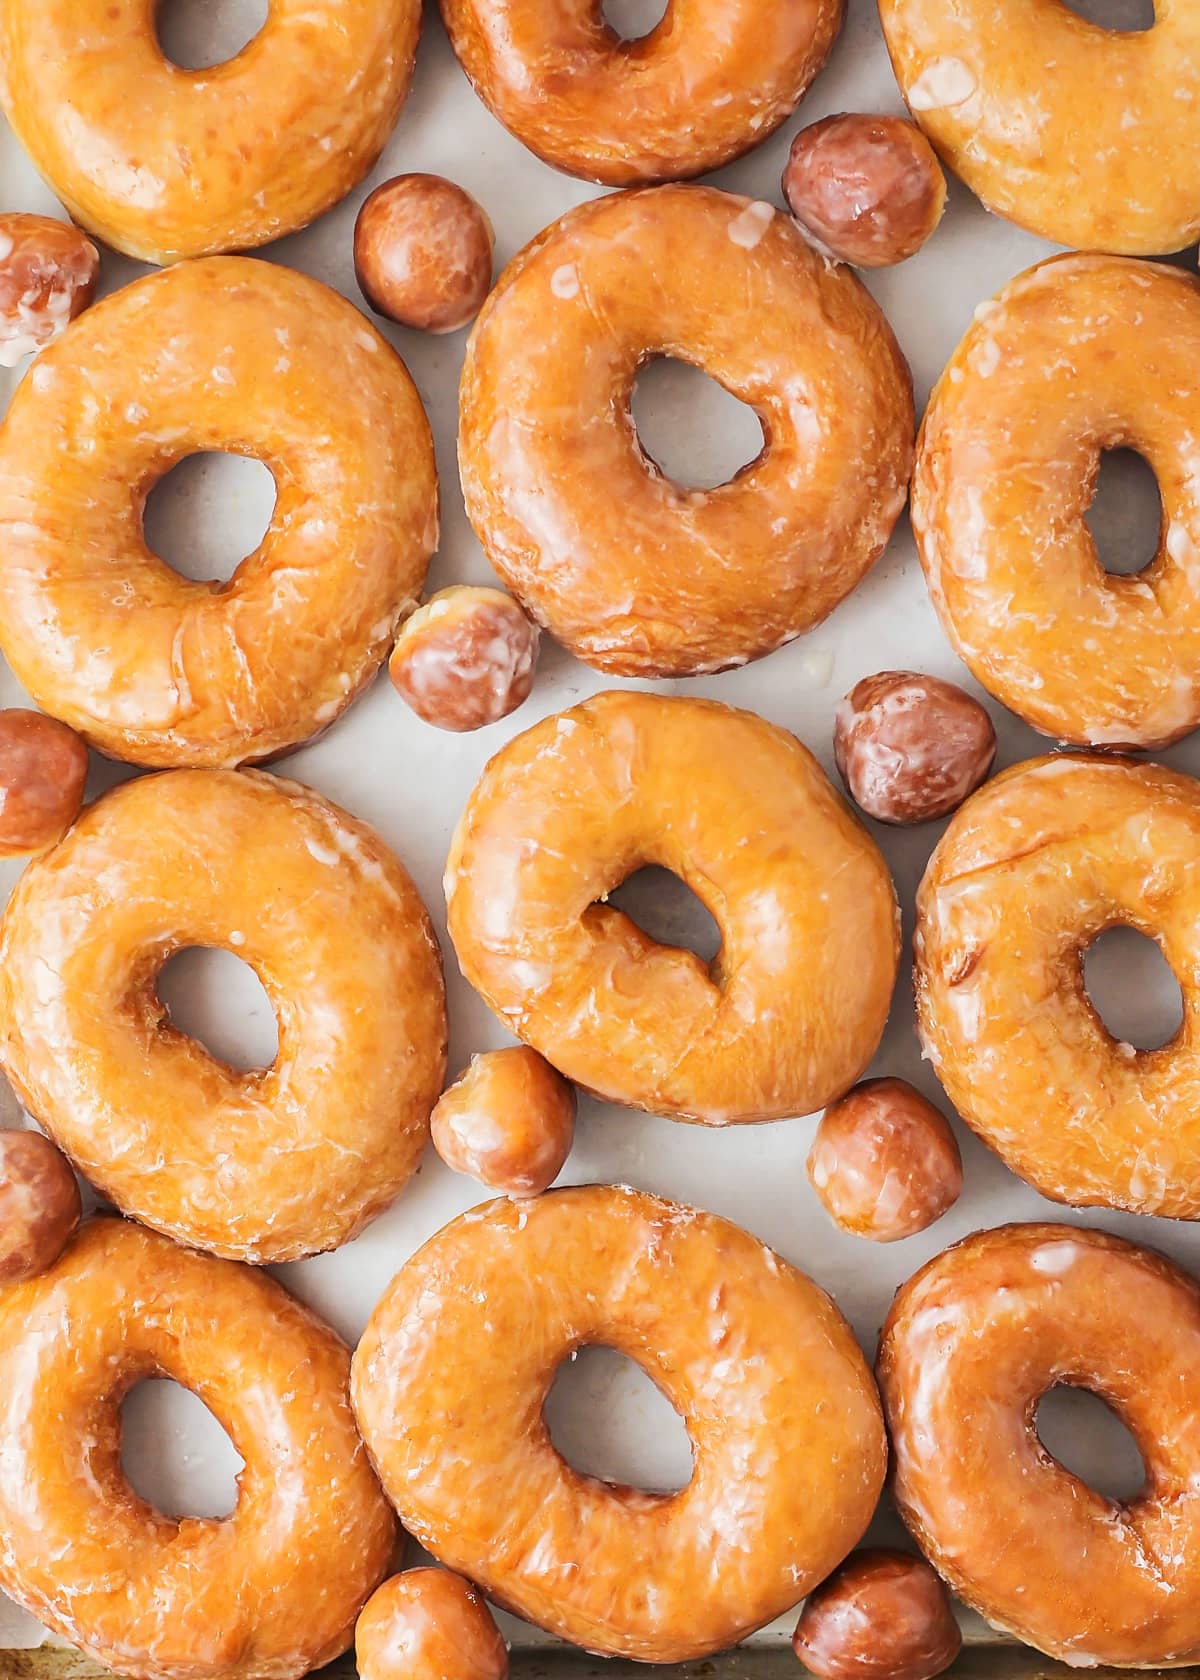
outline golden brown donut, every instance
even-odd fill
[[[911,465],[912,397],[908,368],[880,309],[852,273],[825,263],[774,208],[707,187],[670,186],[604,197],[574,209],[546,230],[505,269],[470,337],[462,382],[458,456],[468,513],[491,562],[537,620],[579,657],[603,671],[640,676],[690,676],[758,658],[821,621],[855,587],[881,553],[903,505]],[[665,477],[641,448],[629,409],[639,369],[661,355],[695,364],[757,412],[764,428],[764,451],[728,483],[709,490],[686,490]]]
[[[875,1548],[856,1551],[808,1597],[793,1637],[793,1649],[808,1672],[825,1680],[931,1680],[955,1662],[963,1642],[946,1589],[935,1571],[923,1559],[896,1551]]]
[[[40,704],[113,756],[144,764],[226,766],[279,754],[325,728],[373,676],[421,587],[437,534],[437,491],[431,436],[420,400],[400,358],[352,305],[310,277],[248,258],[212,258],[142,279],[90,309],[21,382],[0,436],[0,645],[19,679]],[[223,450],[262,459],[277,479],[276,510],[262,542],[226,584],[186,580],[148,550],[141,525],[146,496],[171,466],[195,452]]]
[[[589,1650],[654,1662],[685,1661],[728,1646],[791,1606],[841,1559],[865,1529],[880,1489],[886,1452],[873,1385],[848,1326],[824,1291],[753,1238],[721,1218],[628,1189],[595,1186],[552,1192],[530,1203],[495,1202],[455,1220],[406,1263],[376,1308],[355,1355],[352,1386],[356,1415],[384,1485],[410,1531],[433,1553],[516,1613]],[[566,1465],[549,1440],[542,1409],[557,1368],[576,1350],[592,1343],[613,1347],[642,1366],[684,1418],[692,1439],[694,1471],[684,1490],[666,1496],[599,1481]]]
[[[1200,843],[1200,783],[1160,767],[1082,755],[1062,755],[1021,764],[988,783],[959,811],[933,855],[918,893],[915,942],[918,1021],[926,1053],[959,1114],[1018,1173],[1051,1200],[1193,1219],[1200,1217],[1200,1048],[1195,1017],[1200,938],[1200,885],[1195,862]],[[1129,925],[1156,940],[1182,985],[1185,1020],[1175,1040],[1158,1049],[1139,1051],[1112,1038],[1087,996],[1080,960],[1104,928]]]
[[[394,126],[411,79],[420,20],[419,0],[271,0],[262,30],[233,59],[201,70],[186,71],[166,60],[156,36],[154,4],[140,0],[0,0],[0,99],[10,123],[43,176],[76,219],[119,251],[161,265],[181,258],[253,248],[307,226],[351,190],[372,168]]]
[[[96,247],[75,227],[54,218],[19,212],[0,212],[0,366],[13,367],[63,334],[69,322],[91,304],[99,277],[100,259]]]
[[[1050,260],[1020,276],[980,310],[934,390],[922,428],[913,488],[912,522],[932,599],[954,648],[983,685],[1037,729],[1073,744],[1163,746],[1198,726],[1200,714],[1200,466],[1194,420],[1200,399],[1200,287],[1195,277],[1170,267],[1110,257],[1068,255]],[[1143,454],[1157,476],[1164,507],[1159,546],[1150,566],[1135,575],[1111,575],[1101,567],[1085,515],[1092,501],[1102,452],[1123,446]]]
[[[491,1189],[516,1197],[534,1196],[546,1190],[560,1172],[572,1147],[577,1103],[574,1089],[535,1051],[524,1045],[478,1054],[439,1099],[431,1117],[432,1142],[440,1157],[452,1170],[470,1175]]]
[[[1157,3],[1154,27],[1141,32],[1102,28],[1058,0],[1032,0],[1017,10],[982,0],[879,0],[879,12],[897,80],[910,110],[944,159],[990,209],[1056,244],[1149,256],[1194,244],[1200,231],[1200,187],[1190,161],[1200,143],[1200,16],[1192,4]]]
[[[354,1638],[359,1680],[507,1680],[509,1669],[506,1645],[490,1612],[475,1588],[448,1570],[418,1567],[391,1578],[378,1588],[359,1617]]]
[[[49,1139],[34,1130],[0,1130],[0,1287],[35,1276],[54,1262],[79,1226],[81,1214],[80,1188],[68,1162]]]
[[[842,24],[845,0],[670,0],[661,22],[642,39],[623,41],[605,20],[597,0],[442,0],[441,12],[455,52],[480,98],[523,145],[560,170],[617,187],[677,179],[713,170],[762,142],[787,118],[825,62]]]
[[[874,1052],[886,1020],[898,956],[897,902],[885,862],[810,754],[793,736],[751,714],[706,701],[610,691],[540,723],[505,746],[488,765],[455,831],[445,873],[450,933],[463,974],[509,1027],[574,1082],[612,1101],[711,1126],[809,1113],[842,1093],[860,1075]],[[722,948],[710,965],[686,949],[658,944],[605,899],[633,873],[651,863],[675,872],[705,904],[722,932]]]
[[[878,1368],[892,1443],[895,1496],[907,1525],[954,1591],[998,1628],[1075,1667],[1151,1667],[1195,1662],[1200,1655],[1200,1419],[1193,1400],[1200,1363],[1200,1291],[1193,1280],[1161,1256],[1098,1231],[1053,1224],[1028,1224],[977,1233],[934,1259],[899,1291],[883,1331]],[[1050,1455],[1036,1435],[1036,1407],[1048,1390],[1061,1385],[1086,1389],[1107,1402],[1134,1436],[1148,1473],[1142,1491],[1125,1504],[1094,1491]]]
[[[49,1272],[0,1293],[0,1445],[7,1473],[0,1480],[0,1585],[62,1639],[133,1680],[293,1680],[333,1659],[350,1645],[357,1613],[388,1567],[395,1525],[358,1439],[348,1397],[349,1353],[339,1339],[266,1275],[189,1251],[121,1219],[91,1220]],[[167,1517],[145,1502],[127,1482],[121,1466],[121,1402],[138,1382],[169,1376],[200,1397],[227,1431],[244,1463],[234,1512],[225,1520]]]
[[[63,843],[27,867],[0,922],[0,1061],[24,1104],[99,1189],[124,1212],[189,1244],[255,1263],[286,1261],[343,1244],[393,1201],[417,1165],[445,1068],[446,1026],[439,955],[427,916],[410,878],[373,831],[300,785],[257,773],[183,771],[124,783],[88,808]],[[271,1068],[238,1073],[173,1026],[155,988],[159,972],[175,951],[195,945],[228,949],[255,969],[278,1022],[279,1052]]]

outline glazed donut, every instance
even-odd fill
[[[491,562],[536,619],[581,659],[603,671],[639,676],[680,676],[745,664],[819,623],[854,588],[882,552],[904,503],[911,463],[912,391],[907,365],[878,306],[849,270],[823,262],[787,217],[766,205],[704,187],[671,186],[603,197],[568,212],[509,264],[484,307],[469,342],[461,387],[459,457],[468,514]],[[762,453],[725,485],[688,491],[666,478],[642,450],[629,409],[639,369],[663,355],[695,364],[758,413],[766,437]]]
[[[879,10],[893,67],[908,107],[944,159],[990,210],[1053,242],[1086,249],[1150,255],[1195,244],[1200,228],[1200,190],[1190,161],[1200,146],[1200,17],[1192,5],[1156,3],[1154,27],[1138,33],[1098,27],[1058,0],[1042,0],[1019,10],[982,0],[879,0]]]
[[[894,1494],[905,1522],[955,1592],[996,1627],[1073,1666],[1155,1667],[1195,1662],[1200,1655],[1200,1426],[1193,1398],[1200,1361],[1200,1293],[1195,1282],[1163,1257],[1101,1232],[1054,1224],[1030,1224],[977,1233],[933,1260],[900,1290],[883,1330],[878,1369],[892,1444]],[[1062,1385],[1089,1390],[1109,1404],[1134,1436],[1147,1470],[1144,1488],[1124,1505],[1101,1496],[1050,1456],[1036,1434],[1036,1407],[1048,1390]]]
[[[352,1393],[360,1428],[389,1495],[419,1542],[517,1614],[591,1651],[661,1663],[699,1658],[733,1643],[793,1605],[844,1556],[866,1527],[881,1487],[886,1451],[873,1385],[849,1328],[827,1294],[760,1243],[723,1219],[628,1189],[593,1186],[550,1193],[518,1207],[505,1200],[464,1215],[435,1236],[404,1266],[375,1310],[354,1358]],[[542,1407],[558,1367],[589,1343],[613,1347],[641,1365],[685,1419],[692,1440],[694,1471],[682,1492],[658,1495],[582,1476],[560,1458],[547,1433]]]
[[[1200,1047],[1195,1026],[1200,967],[1200,885],[1194,864],[1200,844],[1200,783],[1160,767],[1081,755],[1039,759],[1013,768],[988,784],[959,811],[933,855],[918,893],[915,943],[918,1020],[925,1051],[960,1116],[1021,1176],[1052,1200],[1189,1219],[1200,1218]],[[1140,1052],[1110,1035],[1085,993],[1082,952],[1105,928],[1129,925],[1157,941],[1183,988],[1185,1021],[1175,1040],[1159,1049]]]
[[[813,1112],[854,1084],[875,1051],[886,1020],[898,958],[898,911],[887,865],[811,756],[795,738],[754,715],[707,701],[610,691],[538,724],[505,746],[486,768],[453,837],[446,874],[449,929],[463,974],[509,1027],[574,1082],[610,1101],[708,1125],[773,1119]],[[632,874],[649,863],[671,870],[701,899],[721,929],[722,949],[707,966],[692,951],[657,943],[605,899]]]
[[[306,226],[349,192],[370,171],[394,127],[411,79],[420,20],[420,0],[366,0],[349,8],[337,0],[269,0],[268,19],[252,41],[225,63],[188,73],[166,59],[157,40],[154,4],[133,0],[0,0],[0,98],[9,121],[37,167],[76,220],[122,253],[161,265],[181,258],[253,248]]]
[[[0,436],[0,644],[16,675],[37,701],[111,755],[148,765],[230,766],[283,753],[329,725],[374,674],[420,590],[437,537],[437,489],[431,435],[419,397],[398,355],[349,303],[309,277],[251,259],[213,258],[142,279],[87,312],[20,385]],[[141,519],[147,494],[172,466],[194,452],[221,450],[258,457],[275,474],[278,501],[265,538],[226,584],[193,582],[174,572],[146,548]]]
[[[49,1272],[0,1293],[0,1447],[7,1473],[0,1480],[0,1583],[10,1596],[86,1655],[137,1680],[291,1680],[325,1664],[348,1647],[361,1606],[386,1572],[395,1536],[394,1523],[357,1436],[347,1390],[350,1355],[339,1339],[267,1276],[192,1252],[119,1219],[92,1220]],[[167,1517],[145,1502],[127,1482],[121,1464],[121,1402],[138,1382],[169,1376],[200,1397],[226,1429],[244,1463],[234,1513],[224,1520]]]
[[[89,807],[62,844],[27,867],[0,922],[0,1063],[24,1104],[92,1182],[122,1211],[188,1244],[254,1263],[287,1261],[343,1244],[393,1201],[417,1165],[445,1071],[446,1025],[438,950],[424,909],[409,876],[372,831],[300,785],[257,773],[183,771],[126,782]],[[155,987],[159,973],[174,952],[193,945],[228,949],[251,966],[267,992],[278,1022],[279,1051],[271,1068],[238,1073],[172,1026]]]
[[[440,0],[442,16],[457,57],[482,101],[524,146],[559,170],[616,187],[691,177],[717,168],[760,144],[786,120],[826,61],[843,22],[843,0],[670,0],[662,20],[641,40],[622,40],[605,20],[597,0]]]
[[[1200,459],[1196,451],[1195,416],[1200,394],[1200,294],[1196,278],[1173,268],[1116,258],[1073,255],[1052,259],[1020,276],[980,311],[935,388],[923,425],[913,486],[913,526],[933,601],[952,644],[980,682],[1035,729],[1080,745],[1160,747],[1196,728],[1200,712]],[[1160,543],[1152,563],[1137,575],[1111,575],[1102,570],[1085,517],[1094,493],[1101,452],[1126,446],[1143,454],[1157,476],[1163,507]]]

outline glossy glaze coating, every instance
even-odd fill
[[[836,258],[868,269],[893,265],[913,256],[935,231],[945,207],[946,183],[934,152],[920,130],[900,118],[863,113],[844,113],[828,117],[800,131],[792,141],[782,179],[782,188],[792,214],[820,248]]]
[[[946,1589],[935,1571],[923,1559],[892,1550],[866,1549],[855,1552],[809,1596],[793,1636],[793,1648],[806,1669],[823,1680],[931,1680],[951,1665],[963,1643]]]
[[[1035,728],[1078,745],[1157,747],[1179,738],[1200,723],[1200,443],[1194,422],[1200,391],[1200,287],[1195,277],[1174,268],[1117,258],[1073,255],[1051,260],[1027,272],[984,305],[937,383],[923,423],[913,487],[913,526],[933,601],[954,648],[980,682]],[[1085,515],[1092,501],[1102,452],[1123,446],[1143,454],[1158,479],[1164,511],[1157,551],[1149,566],[1135,575],[1111,575],[1101,567]]]
[[[1200,1419],[1193,1400],[1200,1361],[1200,1294],[1195,1281],[1162,1257],[1098,1231],[1037,1223],[978,1233],[933,1260],[900,1290],[883,1330],[878,1369],[892,1441],[895,1496],[906,1522],[943,1577],[994,1626],[1075,1667],[1152,1667],[1195,1662],[1200,1654]],[[1134,1436],[1147,1471],[1145,1486],[1129,1503],[1116,1503],[1088,1487],[1047,1453],[1036,1433],[1037,1402],[1057,1384],[1085,1388],[1107,1402]]]
[[[962,1158],[950,1124],[942,1113],[905,1081],[891,1077],[863,1082],[827,1108],[819,1124],[808,1159],[808,1175],[821,1201],[837,1224],[856,1235],[882,1242],[897,1241],[927,1228],[954,1204],[962,1190]]]
[[[860,1536],[874,1508],[884,1472],[885,1446],[874,1388],[849,1328],[825,1292],[753,1238],[722,1219],[631,1190],[596,1186],[552,1192],[530,1203],[497,1202],[462,1216],[426,1244],[400,1271],[374,1313],[354,1358],[353,1403],[373,1460],[408,1529],[445,1563],[478,1581],[490,1598],[586,1649],[653,1662],[686,1661],[726,1647],[785,1610],[828,1573]],[[693,1444],[694,1474],[683,1491],[665,1496],[599,1481],[567,1466],[549,1440],[542,1409],[557,1369],[576,1349],[591,1344],[611,1346],[641,1364],[684,1418]]]
[[[507,1649],[493,1617],[476,1589],[451,1571],[420,1567],[391,1578],[376,1591],[359,1618],[354,1636],[359,1680],[506,1680],[508,1673]]]
[[[0,212],[0,366],[15,367],[25,356],[38,351],[61,335],[70,321],[92,302],[99,274],[100,259],[97,249],[77,228],[54,218],[19,212]]]
[[[499,721],[522,705],[532,691],[538,656],[539,630],[511,597],[499,590],[459,585],[438,592],[409,618],[401,628],[389,662],[389,675],[398,692],[426,723],[455,732],[470,731]]]
[[[507,1025],[572,1081],[612,1101],[703,1124],[719,1125],[805,1114],[840,1095],[862,1073],[877,1045],[888,1011],[898,952],[897,902],[885,862],[809,753],[795,738],[756,716],[707,701],[610,691],[534,726],[496,754],[476,787],[453,838],[445,875],[450,932],[463,973]],[[671,870],[693,889],[718,924],[723,945],[711,965],[685,949],[657,944],[605,899],[633,873],[650,863]]]
[[[352,305],[309,277],[257,260],[214,257],[138,281],[90,310],[19,386],[0,437],[0,643],[18,678],[40,704],[113,756],[144,764],[228,766],[279,754],[327,727],[374,674],[421,586],[437,537],[437,489],[431,437],[420,399],[398,355]],[[224,450],[262,459],[276,478],[277,502],[267,535],[226,584],[186,580],[148,550],[141,526],[146,496],[172,465],[195,452]]]
[[[472,1176],[487,1187],[517,1197],[536,1195],[548,1188],[563,1167],[572,1145],[576,1110],[575,1090],[534,1050],[521,1046],[478,1054],[436,1103],[431,1122],[432,1140],[441,1159],[454,1170]]]
[[[493,268],[493,231],[485,212],[463,188],[443,177],[420,173],[397,176],[375,188],[359,210],[354,232],[355,276],[366,299],[377,312],[414,329],[440,333],[460,330],[475,317],[491,285]]]
[[[880,310],[852,273],[825,263],[774,207],[705,187],[672,186],[608,196],[576,208],[551,226],[507,266],[471,334],[461,388],[459,456],[468,514],[493,565],[535,618],[576,655],[603,671],[639,676],[688,675],[746,663],[814,626],[853,589],[881,553],[904,503],[911,462],[912,401],[909,371]],[[660,355],[695,364],[757,412],[764,428],[764,452],[725,486],[690,491],[665,478],[640,447],[629,404],[640,368]]]
[[[446,1028],[439,956],[431,928],[412,881],[374,832],[298,784],[256,773],[183,771],[124,783],[89,808],[63,843],[26,868],[0,924],[0,1060],[24,1104],[103,1193],[124,1211],[182,1241],[240,1260],[288,1261],[347,1242],[396,1197],[417,1165],[444,1076]],[[271,1068],[238,1073],[173,1026],[155,988],[160,969],[176,950],[194,946],[226,948],[255,969],[278,1022],[279,1052]]]
[[[670,0],[660,23],[644,38],[625,42],[606,23],[598,0],[440,0],[442,15],[456,53],[481,99],[525,146],[560,170],[617,187],[679,179],[717,168],[762,142],[786,119],[824,63],[842,24],[844,0]]]
[[[1141,32],[1101,28],[1058,0],[1038,0],[1017,12],[992,0],[962,0],[950,8],[941,0],[880,0],[879,11],[896,76],[906,103],[943,158],[991,210],[1057,244],[1146,256],[1194,244],[1200,231],[1200,185],[1190,161],[1200,143],[1200,15],[1192,5],[1158,2],[1154,27]]]
[[[55,1261],[76,1230],[82,1213],[79,1186],[67,1161],[50,1140],[34,1131],[0,1130],[0,1286],[6,1287],[39,1274]]]
[[[851,797],[870,817],[892,824],[918,824],[941,817],[956,809],[990,772],[996,753],[995,729],[985,709],[959,686],[928,675],[909,671],[885,671],[862,680],[841,700],[835,718],[834,747],[837,769]]]
[[[331,1660],[349,1646],[357,1613],[387,1568],[396,1526],[357,1435],[347,1392],[350,1354],[338,1338],[267,1276],[190,1251],[115,1217],[91,1220],[49,1272],[0,1293],[0,1534],[0,1586],[55,1633],[99,1662],[137,1680],[291,1680]],[[121,1401],[139,1381],[168,1376],[196,1394],[224,1426],[244,1462],[234,1512],[226,1520],[166,1517],[137,1496],[121,1469]]]
[[[395,124],[411,78],[420,19],[419,0],[271,0],[263,29],[234,58],[209,68],[186,72],[165,59],[156,36],[154,6],[141,0],[0,0],[0,98],[12,126],[36,165],[77,221],[120,251],[154,263],[255,247],[304,227],[345,195],[372,167]]]
[[[83,739],[66,725],[44,714],[20,708],[0,709],[0,856],[17,856],[37,851],[59,841],[80,811],[88,770],[88,751]]]
[[[1019,1174],[1052,1200],[1192,1219],[1200,1218],[1200,1047],[1196,992],[1200,981],[1200,885],[1194,864],[1200,842],[1200,783],[1160,767],[1103,757],[1064,755],[1021,764],[991,781],[959,811],[933,855],[918,893],[915,942],[918,1019],[925,1051],[960,1116]],[[1142,1051],[1112,1038],[1086,995],[1082,954],[1104,928],[1130,925],[1156,940],[1182,986],[1185,1019],[1176,1038],[1162,1048]]]

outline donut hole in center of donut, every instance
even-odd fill
[[[269,468],[255,457],[219,452],[203,452],[186,456],[159,480],[147,497],[143,515],[144,539],[149,550],[180,576],[198,583],[225,583],[234,576],[242,562],[260,546],[275,514],[276,482]]]
[[[601,14],[608,29],[622,41],[638,41],[651,34],[662,21],[669,8],[669,0],[603,0]]]
[[[1156,22],[1154,0],[1061,0],[1067,9],[1100,28],[1119,33],[1145,32],[1153,27]]]
[[[121,1463],[124,1476],[137,1494],[155,1509],[167,1517],[228,1518],[238,1501],[238,1478],[245,1464],[222,1425],[199,1397],[169,1378],[153,1377],[139,1382],[126,1396],[121,1408]]]
[[[549,1439],[562,1458],[578,1472],[612,1483],[662,1495],[677,1492],[691,1481],[693,1465],[691,1443],[683,1419],[660,1388],[637,1362],[607,1345],[582,1346],[560,1366],[545,1401],[544,1416]]]
[[[270,0],[158,0],[155,23],[160,49],[167,60],[180,69],[195,72],[227,62],[238,55],[261,31],[268,19]]]
[[[1177,1035],[1183,1023],[1183,999],[1179,982],[1155,940],[1135,927],[1117,924],[1102,931],[1082,952],[1081,965],[1084,985],[1093,1009],[1114,1039],[1130,1051],[1152,1051],[1169,1044]]]
[[[1131,576],[1143,572],[1154,561],[1159,547],[1163,508],[1157,478],[1147,460],[1134,449],[1121,447],[1104,451],[1100,457],[1094,496],[1085,516],[1101,567],[1110,575]]]
[[[711,966],[722,948],[721,930],[707,907],[685,881],[668,869],[653,865],[646,865],[636,870],[608,895],[607,903],[620,911],[656,944],[692,951],[705,965]]]
[[[1034,1424],[1043,1447],[1059,1465],[1102,1496],[1124,1505],[1134,1500],[1146,1485],[1145,1465],[1133,1435],[1118,1414],[1103,1397],[1082,1386],[1059,1384],[1045,1393],[1036,1406]]]
[[[642,451],[664,476],[684,490],[709,490],[730,482],[761,456],[766,440],[761,420],[754,408],[743,402],[696,365],[668,356],[658,355],[647,359],[640,369],[631,395],[630,411]]]
[[[159,999],[166,1008],[174,1028],[199,1042],[216,1060],[241,1073],[270,1068],[278,1054],[278,1026],[270,1000],[254,970],[229,950],[191,945],[174,953],[159,973],[157,987]]]

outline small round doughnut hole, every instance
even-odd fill
[[[49,1139],[37,1132],[10,1130],[0,1132],[0,1285],[10,1285],[34,1277],[53,1264],[79,1226],[82,1211],[78,1183],[66,1159]]]
[[[831,116],[797,133],[792,143],[782,179],[783,193],[794,218],[819,246],[837,259],[865,268],[891,266],[915,254],[935,230],[945,209],[946,181],[930,143],[913,123],[896,117],[851,113]]]
[[[946,1588],[931,1566],[920,1558],[893,1551],[865,1549],[854,1553],[808,1597],[793,1637],[793,1648],[803,1664],[822,1680],[931,1680],[951,1665],[960,1651],[962,1640]]]
[[[375,312],[411,328],[437,333],[453,332],[467,325],[479,311],[492,282],[494,237],[490,221],[478,203],[461,187],[442,177],[420,173],[396,176],[373,191],[360,209],[354,232],[354,262],[359,288]]]
[[[487,1187],[516,1198],[538,1195],[558,1176],[573,1142],[576,1100],[572,1086],[535,1050],[521,1046],[477,1055],[462,1075],[448,1088],[434,1108],[431,1125],[433,1145],[444,1162],[454,1170],[469,1175]]]
[[[863,1082],[825,1110],[808,1157],[808,1175],[819,1198],[835,1222],[845,1231],[879,1242],[893,1242],[925,1229],[943,1215],[957,1199],[962,1189],[962,1163],[957,1141],[945,1116],[910,1085],[894,1077]]]
[[[60,841],[80,811],[88,766],[88,754],[84,740],[65,724],[36,711],[16,708],[0,711],[0,856],[18,856],[42,850]]]
[[[456,1574],[437,1568],[416,1568],[391,1578],[376,1590],[359,1616],[354,1637],[360,1680],[490,1680],[506,1680],[508,1673],[507,1649],[492,1614],[476,1589]]]
[[[97,248],[72,224],[36,214],[4,213],[0,215],[0,365],[14,367],[27,355],[43,349],[63,333],[70,321],[91,303],[98,281],[100,260]]]
[[[988,776],[996,753],[995,730],[985,709],[961,688],[935,677],[907,671],[889,671],[861,680],[840,703],[835,720],[834,745],[837,768],[852,799],[871,817],[889,824],[913,825],[939,818],[956,809]]]
[[[539,632],[514,599],[499,590],[456,585],[437,593],[402,625],[389,662],[389,674],[398,692],[423,721],[449,731],[466,732],[498,722],[520,706],[532,690],[537,661]]]

